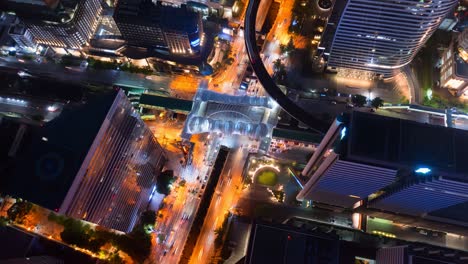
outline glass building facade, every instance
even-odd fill
[[[146,48],[150,50],[156,50],[163,51],[181,56],[190,56],[200,52],[202,44],[203,28],[201,20],[201,15],[190,10],[183,6],[179,8],[163,5],[160,1],[155,5],[152,1],[144,0],[131,1],[127,0],[123,0],[118,2],[114,15],[114,20],[120,31],[124,40],[130,46]]]
[[[466,214],[462,218],[460,214],[468,204],[468,165],[464,161],[466,157],[466,142],[468,142],[468,131],[427,124],[355,111],[350,115],[345,114],[338,117],[332,125],[313,154],[298,180],[303,182],[303,188],[296,197],[300,201],[306,200],[338,207],[351,209],[362,206],[366,208],[428,218],[436,215],[441,222],[459,221],[466,218]],[[376,129],[381,129],[382,133],[375,133]]]
[[[46,5],[41,1],[28,1],[7,0],[0,7],[16,13],[20,19],[22,24],[26,26],[34,37],[37,43],[57,47],[75,49],[79,49],[89,41],[97,27],[102,11],[102,0],[81,0],[59,1],[52,6]]]
[[[166,160],[163,150],[149,129],[140,118],[123,92],[119,91],[92,144],[63,202],[59,212],[75,218],[81,219],[101,225],[105,227],[127,232],[131,231],[141,213],[146,209],[151,195],[154,190],[156,179],[163,167]]]
[[[455,6],[459,2],[455,0],[373,0],[348,0],[342,12],[340,20],[335,32],[328,61],[328,67],[344,68],[370,72],[385,77],[392,77],[397,69],[409,64],[418,51],[438,27],[445,17]]]

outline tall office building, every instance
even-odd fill
[[[440,61],[440,85],[456,96],[468,95],[468,28],[465,28],[463,32],[459,35],[457,39],[452,40],[449,46],[442,54]]]
[[[50,0],[33,0],[29,1],[15,0],[5,0],[0,5],[2,9],[14,12],[19,17],[21,21],[30,31],[38,43],[55,47],[60,47],[74,49],[79,49],[89,41],[97,26],[102,9],[101,0],[58,0],[54,1]]]
[[[464,161],[468,153],[465,147],[468,142],[468,131],[420,123],[361,112],[353,112],[353,114],[340,116],[331,127],[301,174],[308,180],[296,198],[346,208],[354,208],[365,205],[369,208],[415,216],[431,217],[431,215],[452,219],[459,219],[456,207],[468,205],[468,164]],[[444,214],[436,214],[440,210],[446,210]]]
[[[37,43],[31,33],[25,26],[21,25],[15,25],[10,28],[9,33],[10,37],[16,42],[19,47],[24,48],[36,49],[37,45]]]
[[[410,63],[418,51],[438,27],[445,17],[457,4],[459,0],[441,0],[437,1],[427,0],[349,0],[345,1],[337,1],[336,8],[341,11],[341,16],[335,31],[329,54],[328,67],[335,67],[340,71],[345,72],[349,69],[375,74],[384,78],[393,76],[398,69]]]
[[[146,208],[150,198],[155,189],[156,178],[160,173],[166,160],[163,150],[122,91],[114,91],[91,98],[83,105],[65,108],[59,116],[41,127],[36,127],[22,132],[24,145],[18,147],[16,165],[10,177],[6,177],[0,188],[4,193],[19,197],[66,215],[125,232],[131,231],[139,216]]]
[[[114,19],[123,37],[130,46],[140,47],[162,51],[166,51],[178,55],[188,55],[200,52],[201,42],[203,31],[200,14],[190,11],[184,6],[177,8],[169,6],[163,6],[160,1],[156,4],[149,0],[120,0],[117,5],[114,15]]]

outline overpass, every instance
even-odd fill
[[[406,109],[417,112],[421,112],[434,115],[445,116],[447,115],[447,111],[443,109],[438,109],[430,107],[413,104],[383,104],[385,105],[379,108],[386,109]],[[451,113],[452,116],[457,118],[461,118],[468,119],[468,114],[463,113],[454,111],[456,112]]]
[[[193,106],[193,102],[189,100],[178,99],[170,97],[162,96],[151,94],[141,94],[139,105],[140,107],[161,110],[170,110],[176,113],[189,114]]]
[[[405,109],[411,111],[429,114],[429,115],[442,117],[444,118],[445,126],[449,127],[453,127],[455,120],[459,120],[464,119],[463,122],[467,122],[465,121],[468,120],[468,114],[461,112],[459,112],[454,109],[446,108],[448,109],[438,109],[430,107],[412,104],[385,104],[381,109]]]
[[[260,82],[268,94],[280,105],[282,109],[295,118],[305,124],[318,133],[323,134],[328,130],[329,125],[315,116],[308,113],[285,95],[273,80],[267,71],[260,56],[256,41],[256,37],[255,24],[259,7],[261,0],[249,0],[246,12],[244,29],[245,37],[245,42],[250,62]]]

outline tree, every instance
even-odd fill
[[[365,96],[358,94],[352,96],[352,103],[357,106],[359,107],[363,107],[366,103],[367,99]]]
[[[58,223],[59,224],[64,225],[64,223],[66,219],[66,217],[62,215],[57,214],[53,212],[50,212],[48,216],[48,220],[52,222]]]
[[[109,256],[107,260],[109,264],[120,264],[125,263],[124,260],[120,257],[118,253],[116,252]]]
[[[12,221],[20,223],[22,223],[26,215],[29,214],[33,206],[32,203],[25,201],[19,201],[21,202],[16,202],[14,205],[9,208],[7,212],[8,218]]]
[[[219,227],[218,229],[214,230],[214,232],[216,236],[214,242],[215,245],[218,249],[221,245],[222,247],[223,239],[223,238],[225,231],[223,227]]]
[[[235,59],[232,57],[228,57],[226,60],[226,64],[231,65],[232,65]]]
[[[81,58],[75,57],[71,55],[66,55],[62,56],[60,61],[61,65],[66,66],[79,66],[82,60]]]
[[[179,186],[184,187],[186,184],[186,180],[182,180],[179,182]]]
[[[151,235],[147,234],[142,225],[136,225],[132,232],[127,235],[122,235],[116,236],[114,243],[116,244],[118,248],[125,252],[133,258],[138,263],[143,263],[144,261],[149,255],[151,251]]]
[[[375,97],[377,98],[374,98],[371,102],[372,107],[376,108],[377,110],[378,108],[383,106],[384,100],[379,97]]]
[[[156,221],[156,212],[151,210],[149,210],[144,212],[143,212],[141,216],[140,221],[142,225],[149,225],[154,226],[154,225]]]
[[[288,42],[286,47],[286,51],[289,53],[294,51],[295,49],[294,43],[292,38],[290,38]]]
[[[156,183],[157,187],[157,192],[161,194],[168,195],[170,191],[169,186],[174,180],[174,175],[172,170],[167,170],[163,172],[159,175],[159,176]]]
[[[284,69],[284,66],[281,60],[282,59],[278,59],[274,61],[273,66],[274,72],[279,72],[283,67]]]
[[[44,116],[40,114],[36,114],[32,116],[31,115],[31,119],[35,121],[42,122],[44,120]]]
[[[81,221],[69,218],[64,221],[63,226],[64,224],[64,230],[59,234],[63,242],[74,245],[84,248],[89,248],[89,243],[91,239],[90,231],[90,227],[88,225],[84,225]]]
[[[5,226],[8,224],[8,220],[7,218],[2,216],[1,218],[0,216],[0,227],[4,227]]]
[[[282,54],[286,53],[287,50],[286,45],[280,44],[279,48],[280,46],[280,53]]]

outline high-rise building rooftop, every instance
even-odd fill
[[[163,150],[122,91],[113,91],[91,97],[84,105],[66,107],[58,117],[40,127],[30,128],[27,139],[17,156],[16,165],[9,175],[3,178],[1,189],[3,193],[22,198],[37,204],[75,218],[81,219],[124,232],[129,232],[137,220],[140,213],[146,209],[150,195],[155,187],[156,179],[165,163],[165,156]]]
[[[365,206],[379,210],[429,218],[433,212],[447,208],[444,215],[438,214],[438,217],[461,220],[455,208],[464,208],[468,202],[468,165],[465,161],[467,155],[468,131],[420,123],[356,111],[349,115],[340,116],[331,127],[301,174],[306,177],[306,184],[298,196],[299,200],[308,200],[350,209]]]
[[[339,21],[336,27],[327,66],[339,68],[371,72],[384,77],[392,77],[397,70],[408,64],[437,28],[446,16],[455,6],[459,2],[455,0],[428,1],[406,0],[398,1],[384,0],[347,0],[335,5],[341,12]],[[343,9],[343,2],[347,3]]]

